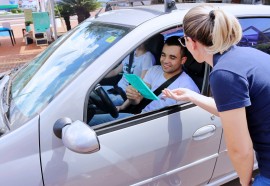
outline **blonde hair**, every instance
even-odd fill
[[[183,22],[184,33],[193,40],[198,41],[202,44],[206,46],[207,51],[212,54],[218,53],[222,53],[232,46],[236,44],[241,40],[242,36],[242,30],[241,26],[236,17],[218,8],[215,10],[213,6],[207,5],[199,5],[189,10],[185,16]]]

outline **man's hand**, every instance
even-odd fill
[[[143,98],[141,94],[134,88],[130,85],[126,88],[126,93],[127,99],[129,99],[131,103],[131,104],[136,105],[140,103],[140,102]]]

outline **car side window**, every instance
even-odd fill
[[[241,46],[247,46],[256,48],[260,50],[269,54],[270,54],[270,18],[240,18],[239,21],[242,27],[243,31],[243,36],[241,40],[238,45]]]
[[[155,100],[148,102],[144,100],[138,105],[129,104],[129,107],[122,107],[126,102],[125,96],[126,90],[122,88],[123,82],[128,81],[122,79],[123,73],[128,73],[123,69],[127,69],[127,67],[131,58],[131,53],[127,56],[101,80],[96,87],[90,94],[87,121],[88,124],[92,127],[105,123],[130,117],[139,114],[157,113],[158,110],[163,109],[161,110],[167,109],[171,106],[181,104],[175,100],[167,98],[161,98],[161,94],[158,93],[159,100]],[[183,31],[181,27],[170,29],[160,33],[155,34],[144,42],[145,48],[150,54],[147,55],[149,66],[148,64],[147,72],[143,79],[150,87],[153,91],[160,88],[159,87],[166,81],[162,80],[164,70],[160,62],[165,40],[173,36],[183,36]],[[205,68],[205,64],[200,64],[195,61],[191,54],[186,51],[188,56],[188,61],[186,61],[185,65],[180,67],[184,70],[183,76],[177,78],[169,86],[171,90],[179,87],[188,87],[198,92],[202,90]],[[167,45],[167,48],[175,46],[175,42]],[[179,44],[178,38],[174,38]],[[154,62],[149,63],[149,61],[156,61]],[[133,50],[136,52],[138,48]],[[134,63],[137,63],[136,58]],[[122,74],[120,72],[122,68]],[[138,47],[142,45],[141,43]]]

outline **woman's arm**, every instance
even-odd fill
[[[252,175],[254,160],[254,156],[253,145],[249,133],[247,124],[245,107],[241,108],[222,112],[219,113],[224,131],[225,138],[226,144],[230,158],[235,169],[240,179],[241,186],[246,186],[250,185]]]
[[[215,102],[213,98],[202,95],[191,90],[186,88],[179,88],[173,90],[165,89],[161,92],[165,95],[163,96],[174,99],[178,101],[189,101],[193,103],[211,113],[217,116],[219,116],[219,114],[217,110]]]

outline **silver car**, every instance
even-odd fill
[[[196,4],[183,4],[176,4],[177,8],[169,13],[164,12],[164,5],[156,5],[119,9],[100,14],[95,18],[88,19],[58,39],[32,61],[24,66],[6,73],[2,77],[0,84],[0,183],[5,186],[70,185],[116,186],[139,185],[168,186],[220,185],[237,177],[226,151],[220,119],[189,102],[175,105],[111,122],[101,124],[91,128],[87,124],[96,113],[108,113],[115,117],[118,113],[100,86],[106,84],[114,84],[118,80],[112,79],[105,81],[104,77],[138,46],[145,41],[151,41],[149,48],[158,61],[164,39],[172,35],[183,35],[182,20],[188,9]],[[256,5],[214,4],[231,12],[237,16],[243,28],[243,38],[238,45],[255,47],[270,54],[270,6]],[[202,94],[210,97],[208,78],[211,68],[205,64],[199,64],[190,56],[189,61],[184,65],[185,70],[193,79],[200,89]],[[258,166],[254,163],[254,170]]]

